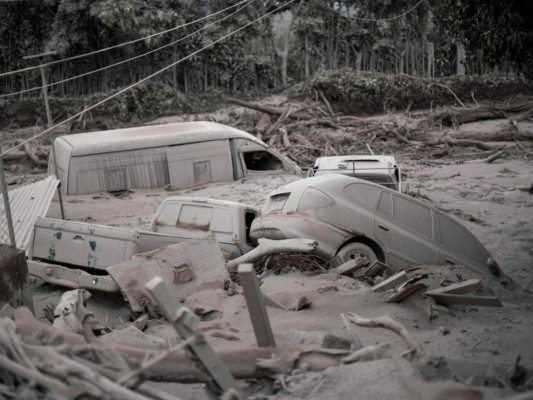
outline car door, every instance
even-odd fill
[[[374,232],[375,236],[385,247],[388,263],[394,268],[402,268],[412,264],[418,264],[422,263],[433,264],[439,262],[439,248],[434,239],[435,234],[434,230],[433,215],[431,208],[410,199],[402,195],[396,195],[389,191],[383,190],[376,210]]]

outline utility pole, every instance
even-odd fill
[[[43,96],[45,103],[45,107],[47,116],[48,128],[50,129],[53,125],[48,96],[47,80],[45,70],[45,65],[40,64],[40,69],[42,81],[42,86]],[[59,178],[58,171],[57,160],[53,138],[51,141],[51,153],[53,160],[54,168],[54,172],[58,180]],[[34,59],[38,58],[41,59],[56,54],[56,51],[47,52],[33,55],[25,56],[22,58],[25,60]],[[65,218],[64,209],[62,196],[61,189],[61,181],[58,186],[58,193],[60,206],[61,216],[64,221]]]

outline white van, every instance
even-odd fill
[[[57,159],[58,177],[61,181],[62,191],[67,194],[84,194],[105,191],[112,192],[138,188],[154,188],[169,185],[173,188],[186,188],[211,182],[232,181],[251,175],[281,173],[301,174],[301,169],[292,161],[249,133],[221,124],[210,122],[186,122],[59,136],[53,143]],[[49,172],[54,173],[54,161],[51,157],[49,164]]]

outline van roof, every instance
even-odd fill
[[[267,147],[265,143],[248,133],[238,129],[218,123],[203,121],[188,122],[156,125],[75,134],[62,136],[56,139],[66,141],[72,148],[71,155],[76,156],[155,147],[166,146],[223,139],[236,138],[247,139]]]

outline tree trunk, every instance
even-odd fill
[[[306,61],[304,63],[305,67],[305,78],[308,79],[310,74],[309,65],[309,45],[307,35],[304,40],[305,56],[304,60]]]
[[[465,69],[466,53],[464,47],[461,43],[457,43],[456,50],[456,74],[460,76],[466,75],[465,74]]]

